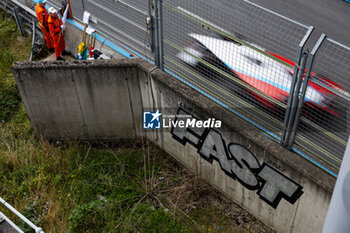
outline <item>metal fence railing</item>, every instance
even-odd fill
[[[28,225],[33,229],[35,233],[44,233],[43,229],[39,227],[34,224],[19,212],[3,199],[0,196],[0,204],[4,206],[11,212],[20,219]],[[13,229],[20,233],[24,233],[24,231],[23,231],[4,214],[0,211],[0,218],[1,218],[7,222]]]
[[[37,29],[37,35],[41,37],[43,37],[38,24],[37,24],[35,11],[31,10],[26,4],[24,0],[3,0],[5,1],[0,1],[0,8],[12,15],[16,18],[15,14],[17,15],[17,19],[16,21],[18,25],[19,23],[20,32],[22,33],[26,32],[31,33],[33,26],[33,21],[35,24]],[[23,27],[26,25],[28,27]]]
[[[150,32],[146,23],[146,19],[149,15],[148,4],[146,5],[142,0],[132,1],[121,1],[99,0],[83,0],[81,1],[71,1],[73,14],[75,18],[81,21],[83,20],[83,15],[84,11],[90,12],[92,17],[97,21],[98,24],[91,22],[90,26],[91,26],[110,39],[116,42],[121,43],[129,48],[133,53],[150,61],[153,61],[153,57],[151,45],[152,44]],[[60,0],[50,0],[47,2],[56,6],[60,6],[61,2]]]
[[[85,0],[85,10],[95,13],[92,15],[98,20],[98,24],[93,26],[100,30],[101,30],[106,34],[116,39],[134,50],[138,53],[150,60],[153,60],[153,56],[149,45],[151,44],[149,33],[146,23],[146,17],[148,16],[148,12],[138,8],[134,5],[122,2],[116,2],[104,0],[100,1],[94,0]]]
[[[297,152],[332,175],[336,176],[346,144],[346,139],[349,134],[346,110],[349,98],[347,91],[349,88],[344,80],[349,72],[349,48],[325,37],[316,44],[311,53],[304,49],[305,42],[309,38],[312,28],[278,14],[249,1],[208,1],[204,2],[175,0],[163,0],[163,33],[164,65],[167,70],[216,99],[263,131],[281,142],[284,146]]]
[[[188,82],[213,96],[234,111],[243,115],[260,126],[272,136],[280,141],[283,124],[284,113],[286,108],[287,93],[291,85],[291,71],[295,68],[270,54],[276,54],[279,50],[284,56],[296,58],[298,46],[307,33],[309,27],[302,25],[261,8],[248,2],[236,1],[220,1],[220,5],[212,2],[184,1],[179,0],[171,1],[164,0],[163,5],[163,35],[164,63],[166,68]],[[287,30],[268,23],[266,19],[281,25],[287,26]],[[281,88],[273,88],[276,83]],[[273,47],[278,42],[279,46]],[[213,6],[218,8],[213,10]],[[265,21],[261,22],[262,17]]]
[[[321,103],[318,107],[309,103],[307,98],[304,102],[304,115],[300,120],[295,138],[295,146],[309,154],[320,157],[324,164],[332,168],[335,172],[339,167],[346,148],[348,138],[350,134],[348,114],[348,108],[350,105],[350,79],[350,48],[329,38],[324,38],[321,43],[318,54],[315,57],[311,71],[310,82],[313,88],[318,90],[323,94],[317,97]],[[316,118],[315,122],[311,121]]]
[[[350,99],[349,88],[349,48],[323,36],[311,51],[304,47],[314,28],[286,17],[247,0],[199,0],[195,1],[175,0],[79,0],[71,1],[73,13],[76,19],[82,20],[84,11],[89,11],[96,22],[91,25],[107,37],[128,48],[133,54],[148,60],[199,91],[249,122],[255,127],[285,147],[295,151],[331,174],[336,176],[350,131],[347,119],[347,107]],[[61,0],[49,0],[49,4],[60,5]]]

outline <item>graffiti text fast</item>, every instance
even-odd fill
[[[173,127],[171,132],[174,138],[184,145],[188,142],[198,149],[198,154],[209,162],[212,163],[214,159],[218,161],[223,171],[230,177],[239,181],[242,185],[251,190],[258,190],[257,193],[260,197],[260,198],[273,207],[276,208],[282,198],[293,204],[302,194],[302,187],[275,169],[264,163],[261,166],[254,155],[247,149],[241,145],[232,143],[228,144],[227,147],[220,133],[213,129],[193,127]],[[180,107],[177,115],[191,115]]]

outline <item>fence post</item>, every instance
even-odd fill
[[[290,89],[285,116],[284,118],[284,122],[283,126],[281,139],[280,144],[284,146],[288,145],[287,144],[287,140],[286,135],[287,137],[287,131],[288,123],[290,119],[290,115],[293,110],[291,107],[293,101],[293,97],[297,80],[298,71],[300,67],[302,55],[303,50],[306,43],[314,29],[314,27],[310,26],[304,37],[300,43],[298,47],[298,49],[295,64],[293,73],[293,77]]]
[[[154,54],[154,58],[155,66],[156,64],[159,68],[159,53],[158,30],[158,19],[157,14],[158,16],[158,11],[157,0],[151,0],[150,3],[151,16],[152,34],[152,51]]]
[[[19,14],[19,8],[17,5],[14,9],[13,7],[13,11],[16,22],[20,30],[21,37],[22,36],[24,36],[24,32],[22,23],[22,19],[20,15]]]
[[[311,71],[313,63],[314,57],[322,43],[326,37],[327,36],[323,33],[312,50],[310,54],[306,68],[306,72],[301,91],[300,92],[299,101],[295,118],[293,125],[288,141],[288,148],[291,149],[293,145],[296,132],[300,117],[303,108],[305,95],[307,89]]]
[[[302,85],[304,75],[306,63],[306,61],[308,57],[308,52],[304,52],[301,59],[301,63],[298,74],[295,88],[292,99],[292,102],[290,108],[291,109],[290,111],[289,120],[287,124],[287,127],[284,140],[285,145],[284,146],[288,147],[288,144],[291,131],[294,124],[296,114],[296,110],[299,102],[299,99],[300,89]]]
[[[149,15],[146,20],[147,25],[147,29],[148,29],[151,35],[151,44],[149,45],[152,53],[154,56],[154,61],[156,65],[158,57],[156,55],[156,51],[155,44],[156,46],[155,38],[156,40],[154,24],[155,23],[154,16],[154,5],[153,0],[148,0],[148,13]]]
[[[160,0],[154,0],[152,3],[152,11],[153,9],[152,18],[153,22],[154,30],[153,36],[154,40],[151,40],[154,42],[153,47],[154,45],[155,63],[159,68],[163,69],[163,47],[162,40],[163,36],[162,27],[162,1]]]
[[[159,68],[163,70],[164,70],[163,61],[163,19],[162,12],[163,14],[162,7],[162,0],[157,0],[157,11],[158,9],[157,15],[157,19],[158,37],[158,46],[159,52],[158,50],[159,56]]]
[[[33,29],[32,33],[33,33],[32,37],[31,52],[30,56],[29,61],[32,61],[33,55],[33,45],[35,44],[36,34],[36,23],[35,19],[32,19],[32,23]]]
[[[158,35],[157,37],[158,32],[157,25],[157,0],[153,0],[152,3],[152,18],[153,34],[153,38],[152,43],[154,53],[155,65],[159,65],[158,41],[157,42]]]

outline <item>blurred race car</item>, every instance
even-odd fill
[[[232,76],[241,80],[252,87],[280,102],[286,104],[288,99],[291,84],[293,77],[293,69],[281,63],[238,42],[224,36],[216,34],[210,36],[195,34],[188,34],[195,40],[184,48],[188,53],[182,51],[176,55],[181,60],[203,74],[213,82],[227,89],[228,82],[234,86],[236,82],[222,75],[211,67],[200,61],[202,60]],[[330,87],[340,90],[344,90],[344,88],[332,81],[311,71],[309,85],[306,92],[304,105],[306,110],[302,113],[310,118],[310,115],[318,115],[315,111],[322,114],[322,116],[329,115],[339,117],[340,114],[335,103],[337,95],[312,81],[317,80]],[[241,90],[244,89],[255,100],[270,109],[277,108],[276,104],[254,91],[240,86]],[[293,62],[277,54],[272,53],[265,50],[269,54],[293,66],[295,65]]]

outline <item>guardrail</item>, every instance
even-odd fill
[[[3,199],[0,196],[0,203],[2,204],[27,224],[33,229],[34,229],[35,233],[43,233],[45,232],[41,229],[43,228],[38,227],[29,220],[19,212]],[[0,213],[0,217],[1,217],[16,230],[21,233],[23,233],[23,231],[15,224],[1,212]]]
[[[6,0],[2,2],[1,1],[0,7],[7,12],[13,15],[16,21],[18,27],[22,36],[23,36],[25,31],[30,34],[32,34],[32,48],[38,37],[39,38],[42,38],[41,39],[44,44],[44,40],[43,35],[37,22],[36,14],[34,10],[28,7],[28,6],[21,2],[16,0]],[[29,61],[31,61],[33,57],[33,53],[32,51],[30,56]],[[29,29],[31,28],[32,30]]]
[[[346,138],[350,134],[346,108],[350,99],[349,93],[350,83],[344,78],[349,76],[347,55],[350,49],[323,35],[311,53],[304,45],[314,30],[312,26],[302,24],[247,0],[216,1],[154,0],[115,1],[101,0],[71,1],[74,16],[81,21],[84,11],[89,11],[96,20],[93,26],[137,55],[153,63],[223,106],[233,113],[250,122],[252,126],[283,146],[294,151],[322,169],[336,177],[346,145]],[[48,0],[53,5],[60,6],[60,0]]]
[[[36,14],[34,10],[28,7],[28,6],[21,2],[16,0],[5,0],[0,3],[0,7],[7,12],[15,17],[16,21],[21,33],[24,33],[25,30],[29,33],[31,33],[31,30],[26,30],[27,29],[23,26],[25,25],[29,28],[31,29],[33,26],[33,19],[38,30],[38,34],[42,36],[39,25],[37,23],[36,18]]]

